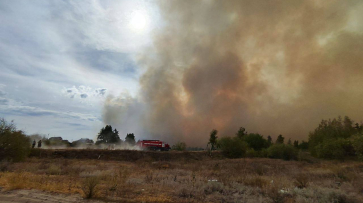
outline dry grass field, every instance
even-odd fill
[[[267,203],[271,202],[300,203],[356,203],[363,202],[363,163],[350,161],[341,162],[331,161],[316,161],[312,162],[300,161],[288,161],[258,158],[232,159],[223,159],[216,154],[211,158],[204,152],[193,153],[167,152],[152,153],[142,152],[131,158],[132,151],[114,153],[120,155],[129,156],[129,158],[121,158],[115,161],[111,157],[90,155],[89,150],[76,150],[69,152],[43,151],[42,155],[33,156],[24,162],[10,164],[5,162],[0,164],[0,186],[3,190],[32,189],[69,195],[80,194],[85,198],[89,197],[103,202],[232,202]],[[66,153],[68,157],[63,159],[59,153]],[[106,154],[113,152],[108,150]],[[91,157],[82,158],[87,155]]]

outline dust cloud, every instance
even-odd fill
[[[140,92],[137,98],[110,97],[105,103],[103,111],[104,122],[116,126],[119,131],[135,132],[136,137],[160,139],[170,142],[183,141],[192,146],[205,146],[211,129],[217,129],[220,136],[233,136],[242,125],[247,131],[270,135],[275,139],[279,133],[290,139],[307,139],[308,133],[316,127],[320,120],[347,115],[357,122],[361,121],[363,113],[363,22],[363,2],[359,0],[333,1],[314,0],[300,1],[288,1],[240,0],[228,1],[206,0],[196,1],[185,0],[181,1],[158,1],[160,12],[164,22],[154,34],[154,46],[139,56],[138,65],[146,70],[140,80]]]

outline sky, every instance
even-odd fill
[[[84,138],[95,138],[100,129],[107,124],[117,128],[122,139],[129,133],[134,133],[137,139],[161,139],[171,143],[182,141],[191,146],[205,146],[211,129],[217,129],[220,137],[234,135],[241,126],[249,132],[271,135],[274,140],[280,133],[288,139],[307,140],[309,132],[313,131],[322,119],[336,118],[340,116],[348,116],[357,122],[363,122],[363,56],[363,2],[359,0],[333,1],[314,0],[298,1],[229,0],[137,1],[85,1],[0,1],[0,116],[13,121],[28,134],[37,133],[73,140]]]
[[[38,133],[53,136],[61,136],[66,139],[73,140],[85,137],[94,139],[103,124],[101,113],[103,103],[108,94],[128,96],[135,96],[138,91],[138,80],[142,71],[135,63],[135,59],[140,49],[151,45],[150,33],[154,27],[153,21],[157,21],[158,17],[156,11],[150,3],[143,1],[37,1],[0,1],[0,116],[10,120],[14,120],[18,127],[29,134]]]

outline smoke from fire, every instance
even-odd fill
[[[357,122],[361,121],[363,113],[363,23],[363,2],[358,0],[334,1],[313,0],[303,1],[251,1],[247,0],[223,1],[206,0],[198,1],[184,1],[160,1],[159,7],[164,23],[161,28],[154,33],[154,46],[143,52],[138,61],[140,67],[145,68],[145,72],[140,79],[140,92],[137,98],[119,98],[110,96],[104,105],[103,114],[104,122],[116,126],[120,132],[134,132],[137,137],[162,139],[170,142],[183,141],[190,145],[205,146],[211,129],[217,129],[220,136],[233,136],[242,125],[247,131],[270,135],[275,139],[279,133],[291,139],[307,139],[308,133],[316,127],[320,120],[347,115]]]

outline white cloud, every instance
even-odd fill
[[[105,98],[106,92],[107,94],[107,89],[105,88],[92,88],[88,86],[79,85],[78,87],[74,86],[70,88],[63,88],[62,93],[64,96],[69,98],[77,100],[81,99],[83,102],[86,98],[88,102],[96,102],[100,101],[103,102]]]
[[[100,120],[100,119],[93,115],[67,111],[58,111],[45,109],[36,107],[28,106],[20,106],[22,105],[16,106],[12,105],[9,105],[5,106],[0,106],[0,110],[4,113],[11,115],[32,116],[49,116],[67,118],[86,120],[91,121]]]

